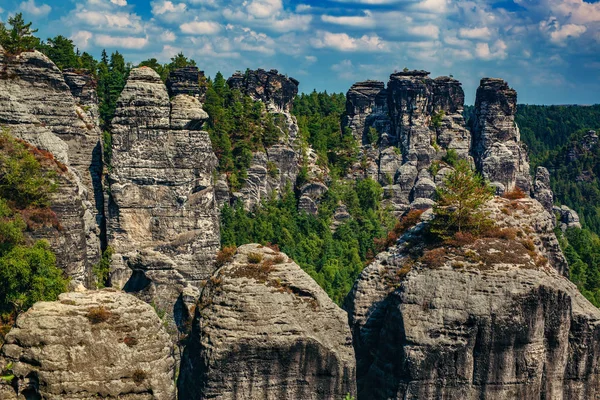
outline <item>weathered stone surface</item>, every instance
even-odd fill
[[[570,228],[576,228],[581,229],[582,227],[579,217],[576,211],[573,210],[567,206],[563,205],[561,206],[554,206],[553,211],[558,217],[558,221],[559,226],[563,232]]]
[[[600,311],[591,305],[561,273],[559,263],[562,256],[552,233],[553,218],[533,199],[509,200],[497,198],[487,204],[487,208],[500,227],[515,229],[515,237],[477,239],[456,247],[423,248],[421,231],[425,225],[421,223],[404,235],[397,246],[377,256],[376,260],[363,271],[346,301],[345,307],[349,312],[356,355],[359,398],[378,399],[398,398],[409,399],[504,399],[527,398],[578,399],[594,398],[600,391],[600,372],[597,357],[600,347]]]
[[[279,74],[277,70],[266,71],[262,69],[256,70],[249,70],[245,73],[237,72],[226,81],[231,88],[237,89],[253,98],[253,99],[262,101],[270,111],[277,112],[290,112],[293,101],[298,92],[298,88],[299,82],[293,78]]]
[[[355,394],[354,369],[355,364],[346,314],[330,300],[324,291],[298,266],[282,254],[258,245],[246,245],[239,248],[233,259],[215,273],[204,288],[198,304],[189,343],[184,352],[178,383],[179,399],[327,399],[338,400],[348,393]]]
[[[350,176],[354,178],[361,177],[357,175],[356,171],[364,168],[365,160],[368,165],[375,165],[375,171],[366,171],[365,176],[375,177],[382,185],[388,185],[388,194],[385,201],[395,210],[402,211],[417,199],[425,199],[432,196],[431,185],[414,189],[419,172],[428,169],[434,161],[440,160],[450,148],[462,158],[469,158],[471,136],[465,125],[463,113],[464,94],[460,83],[453,78],[443,77],[432,79],[427,71],[407,71],[392,74],[386,89],[382,82],[370,81],[360,82],[352,86],[347,94],[346,115],[343,122],[343,128],[349,128],[361,146],[361,161],[354,166]],[[378,143],[369,143],[373,128],[377,131]],[[400,193],[391,193],[398,188]]]
[[[97,82],[88,70],[77,70],[69,68],[63,70],[63,75],[65,82],[69,87],[72,95],[75,99],[80,107],[91,117],[91,120],[97,124],[99,120],[98,100],[97,91]]]
[[[206,116],[197,99],[181,94],[170,101],[166,88],[154,70],[143,67],[133,69],[118,102],[112,125],[113,142],[112,169],[109,174],[110,196],[107,230],[108,241],[115,251],[111,281],[113,285],[139,294],[143,298],[152,301],[171,316],[175,314],[174,305],[179,295],[189,284],[196,285],[213,272],[215,254],[220,245],[218,213],[213,185],[213,176],[217,163],[207,131],[199,130]]]
[[[183,94],[196,98],[201,101],[203,101],[206,92],[205,77],[204,71],[200,71],[198,67],[192,66],[180,68],[170,71],[166,84],[170,98]]]
[[[0,48],[0,125],[7,127],[10,133],[41,149],[47,150],[68,167],[68,172],[60,176],[59,192],[53,196],[52,206],[65,230],[48,229],[43,233],[37,232],[35,237],[49,239],[58,256],[58,263],[70,276],[74,285],[81,284],[90,286],[93,281],[91,269],[100,256],[100,228],[103,222],[103,199],[101,179],[102,165],[100,139],[101,133],[98,127],[96,98],[94,92],[95,84],[90,76],[67,71],[65,75],[44,55],[36,51],[22,53],[15,56],[6,54]],[[65,77],[71,86],[65,82]]]
[[[128,294],[105,290],[103,291],[62,294],[57,302],[39,302],[18,318],[16,326],[8,334],[0,356],[0,370],[10,365],[15,378],[12,384],[15,389],[4,387],[0,392],[7,399],[21,399],[76,400],[103,398],[138,400],[175,400],[174,378],[175,364],[169,337],[156,313],[150,306]],[[94,323],[90,318],[93,311],[104,311],[107,320]]]
[[[473,126],[473,145],[472,152],[478,169],[486,179],[507,191],[518,187],[528,193],[532,188],[527,151],[525,144],[520,141],[520,132],[514,120],[516,109],[517,94],[515,90],[510,88],[506,82],[500,79],[490,78],[483,78],[477,91],[475,106],[475,114]]]
[[[543,206],[549,213],[553,213],[553,198],[554,196],[550,184],[550,175],[548,170],[544,167],[537,167],[534,183],[533,197],[540,202]]]

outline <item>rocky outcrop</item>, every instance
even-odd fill
[[[485,206],[500,229],[495,237],[481,238],[453,245],[425,245],[421,233],[427,222],[422,222],[403,236],[397,246],[377,256],[376,260],[364,270],[346,300],[356,353],[359,398],[376,399],[400,398],[407,399],[472,399],[545,398],[592,399],[600,393],[600,369],[597,358],[600,347],[600,311],[589,303],[562,274],[560,265],[564,260],[552,231],[553,219],[537,201],[531,199],[509,200],[496,198]]]
[[[200,130],[207,115],[196,98],[180,94],[170,101],[165,85],[151,68],[134,68],[118,101],[112,125],[113,144],[112,153],[112,168],[108,176],[110,187],[107,232],[109,244],[115,249],[111,279],[111,284],[137,294],[177,319],[176,301],[186,291],[190,291],[213,272],[215,255],[220,245],[218,211],[216,206],[213,177],[217,163],[207,131]]]
[[[580,221],[579,216],[577,212],[567,206],[563,205],[561,206],[554,206],[553,211],[557,217],[558,226],[560,227],[563,232],[570,228],[574,228],[581,229],[582,227]]]
[[[197,98],[201,101],[203,101],[207,88],[205,83],[206,79],[203,71],[200,71],[196,66],[188,66],[190,67],[179,68],[171,71],[166,82],[167,89],[170,97],[174,97],[181,94],[185,94]]]
[[[275,69],[268,71],[261,69],[256,70],[247,70],[245,73],[237,72],[227,80],[228,85],[233,89],[237,89],[248,95],[255,100],[260,100],[266,105],[270,111],[277,112],[290,113],[294,98],[298,92],[298,88],[299,82],[293,78],[288,77],[278,73]]]
[[[237,254],[211,277],[203,291],[197,306],[193,327],[183,357],[178,383],[179,399],[337,399],[341,399],[348,393],[355,395],[354,370],[354,357],[346,314],[333,303],[311,277],[283,254],[258,245],[246,245],[237,249]]]
[[[346,113],[344,117],[343,126],[349,128],[356,139],[361,145],[378,144],[372,143],[369,137],[369,132],[371,128],[375,129],[378,134],[377,140],[381,140],[383,147],[390,141],[389,137],[390,131],[390,120],[388,112],[387,93],[384,83],[379,81],[366,81],[356,83],[350,88],[346,95]]]
[[[471,136],[462,117],[464,94],[460,82],[448,77],[430,78],[427,71],[406,71],[392,74],[386,89],[382,82],[370,81],[360,82],[352,86],[347,94],[346,115],[343,122],[343,129],[349,129],[361,146],[361,161],[355,165],[350,175],[355,178],[370,177],[377,180],[384,188],[386,202],[399,214],[410,208],[412,203],[422,206],[430,203],[436,188],[436,178],[429,171],[433,163],[438,163],[451,148],[460,158],[468,158],[471,141]]]
[[[544,167],[538,167],[536,171],[535,180],[534,179],[533,197],[541,203],[545,209],[548,213],[553,213],[553,201],[554,195],[550,185],[550,175],[548,170]]]
[[[515,90],[510,88],[506,82],[500,79],[490,78],[483,78],[477,91],[475,106],[475,113],[472,131],[473,135],[473,145],[472,152],[478,169],[497,189],[500,194],[518,187],[527,193],[532,189],[526,145],[520,141],[520,132],[514,120],[516,110],[517,94]]]
[[[174,378],[175,364],[168,335],[154,310],[148,305],[130,295],[113,291],[105,291],[62,294],[56,302],[38,302],[27,312],[19,316],[16,325],[8,334],[0,356],[0,370],[7,370],[15,377],[8,382],[0,379],[0,396],[4,399],[33,399],[66,400],[104,398],[139,400],[175,400]]]
[[[26,141],[37,148],[51,152],[56,159],[65,165],[68,172],[61,175],[59,192],[52,199],[52,207],[62,225],[70,230],[61,231],[48,230],[45,238],[51,242],[58,256],[58,264],[70,275],[73,284],[92,285],[94,280],[91,274],[92,267],[98,260],[100,253],[100,228],[103,222],[102,166],[101,133],[98,127],[96,101],[93,89],[95,85],[90,76],[72,71],[63,73],[44,55],[36,51],[21,53],[17,55],[7,55],[0,47],[0,124],[8,129],[10,134]]]

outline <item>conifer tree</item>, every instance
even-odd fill
[[[38,47],[40,43],[39,39],[33,35],[39,30],[35,29],[31,29],[32,22],[25,23],[22,13],[17,13],[15,16],[8,18],[8,24],[11,28],[7,28],[4,23],[0,23],[0,43],[9,54],[17,54],[24,51],[30,51]]]

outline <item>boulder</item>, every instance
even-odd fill
[[[282,253],[255,244],[240,246],[234,256],[210,278],[203,290],[197,306],[192,330],[184,353],[178,382],[179,398],[183,400],[211,398],[218,399],[341,399],[347,394],[355,395],[354,367],[355,363],[346,313],[335,305],[313,279]]]
[[[27,312],[19,316],[16,325],[7,335],[0,357],[0,369],[9,370],[14,377],[9,383],[0,379],[0,393],[3,399],[27,399],[74,400],[104,398],[139,400],[175,400],[174,374],[175,366],[171,344],[162,322],[150,306],[128,294],[109,290],[62,294],[56,302],[38,302]]]

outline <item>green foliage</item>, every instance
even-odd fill
[[[212,82],[208,81],[205,101],[203,106],[209,115],[208,130],[215,153],[219,161],[219,171],[227,174],[231,190],[239,190],[245,179],[255,151],[262,151],[266,148],[278,142],[281,131],[275,124],[273,114],[267,112],[263,103],[252,99],[236,90],[231,90],[222,75],[219,71]],[[276,171],[271,169],[270,174]]]
[[[447,175],[444,180],[444,184],[436,190],[437,202],[434,208],[435,217],[430,226],[431,233],[442,239],[447,239],[451,237],[457,232],[467,232],[475,234],[479,234],[488,223],[486,215],[479,210],[480,206],[493,197],[493,189],[485,183],[482,177],[471,169],[467,161],[461,160],[456,165],[455,171]]]
[[[97,288],[104,288],[108,282],[108,278],[110,270],[111,262],[112,255],[114,254],[114,249],[109,245],[103,252],[101,258],[98,262],[93,268],[93,273],[96,280],[96,284]]]
[[[166,81],[169,76],[171,70],[173,70],[190,66],[196,66],[196,62],[192,59],[189,59],[181,52],[171,58],[171,62],[167,64],[160,64],[156,58],[152,58],[141,62],[137,67],[142,67],[144,66],[149,67],[155,70],[160,76],[163,81]]]
[[[441,124],[445,115],[445,114],[444,110],[440,110],[439,112],[434,114],[431,118],[431,125],[436,129],[441,127]]]
[[[343,176],[351,165],[358,160],[358,146],[357,142],[348,130],[342,132],[340,128],[342,115],[345,111],[345,97],[342,93],[330,95],[326,92],[318,93],[314,91],[309,94],[302,94],[296,97],[292,113],[296,116],[300,130],[300,138],[312,147],[315,151],[321,164],[328,166],[333,175],[337,177]],[[371,141],[372,145],[377,141]]]
[[[37,32],[37,29],[32,30],[31,28],[32,22],[25,23],[22,13],[17,13],[16,15],[8,18],[8,27],[3,23],[0,22],[0,45],[10,54],[18,54],[25,51],[31,51],[38,47],[40,43],[38,38],[32,35]]]
[[[75,49],[73,41],[61,35],[59,35],[54,38],[49,38],[46,43],[42,43],[40,46],[40,51],[48,56],[61,70],[65,68],[82,68],[80,58],[74,49]]]
[[[104,163],[108,166],[109,170],[111,168],[112,156],[112,134],[108,131],[103,131],[102,135],[103,143],[103,147]]]
[[[60,293],[66,290],[68,281],[63,277],[62,272],[56,265],[56,259],[47,242],[29,240],[25,235],[27,225],[20,213],[27,212],[30,216],[37,211],[48,211],[49,195],[57,188],[52,179],[55,173],[42,165],[34,155],[36,150],[13,138],[5,130],[0,135],[0,283],[0,339],[6,331],[6,325],[10,326],[18,313],[28,308],[37,301],[46,300],[55,300]],[[43,157],[45,153],[37,151],[39,156]]]
[[[130,68],[125,62],[123,55],[116,51],[112,53],[109,59],[105,50],[103,50],[101,60],[98,64],[98,85],[97,90],[99,101],[99,111],[101,122],[104,130],[108,130],[109,125],[115,113],[117,101],[126,83]]]
[[[454,167],[458,164],[459,159],[458,155],[455,149],[448,149],[446,154],[442,159],[444,162],[453,167]]]
[[[56,186],[54,179],[56,175],[54,171],[50,171],[43,169],[40,163],[24,144],[13,138],[6,130],[0,132],[0,196],[12,204],[22,209],[32,206],[35,207],[46,207],[49,202],[49,194],[56,190]]]
[[[289,187],[283,194],[281,199],[273,199],[264,203],[254,212],[246,212],[240,203],[233,207],[225,206],[221,214],[221,240],[223,246],[240,245],[248,243],[277,244],[281,250],[295,261],[320,284],[334,301],[340,304],[368,259],[372,258],[376,250],[373,239],[385,237],[395,222],[388,212],[380,207],[382,189],[375,181],[367,179],[352,183],[333,183],[319,207],[319,214],[315,216],[298,211],[296,198]],[[345,204],[352,217],[333,233],[330,228],[334,211],[341,201]]]
[[[376,146],[379,138],[379,134],[375,128],[374,127],[370,127],[368,131],[368,136],[367,138],[369,142],[372,146]]]

